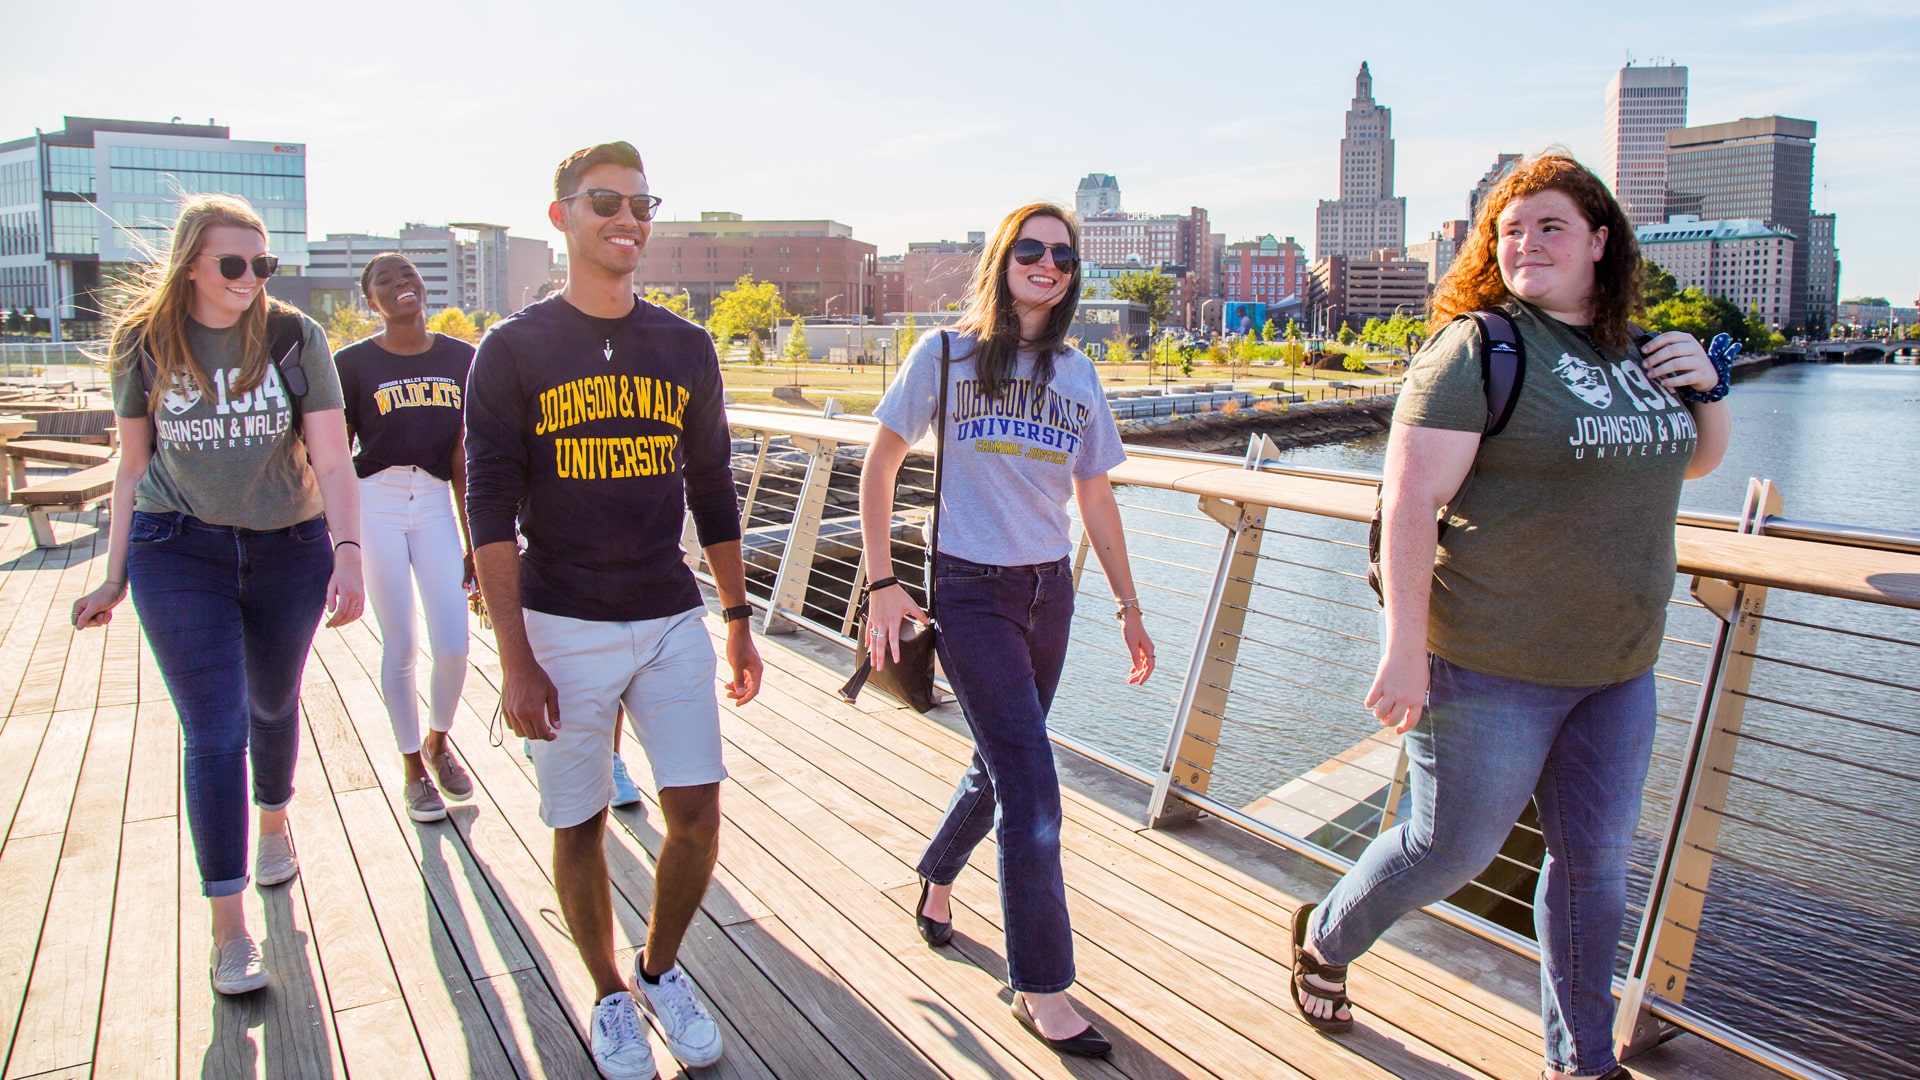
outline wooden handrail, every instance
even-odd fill
[[[1920,609],[1920,556],[1863,546],[1731,533],[1708,527],[1676,524],[1677,572],[1883,605]],[[1197,461],[1189,457],[1156,457],[1148,447],[1136,453],[1109,474],[1116,484],[1155,488],[1356,522],[1369,521],[1374,510],[1375,494],[1368,485],[1290,474],[1248,470],[1236,464]],[[730,426],[857,445],[871,442],[874,423],[733,406],[727,410]]]

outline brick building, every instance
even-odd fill
[[[1193,206],[1186,215],[1112,214],[1081,221],[1080,251],[1083,261],[1110,269],[1162,267],[1179,279],[1169,323],[1197,326],[1203,300],[1220,296],[1222,252],[1210,230],[1207,210]]]
[[[702,212],[698,221],[656,221],[633,278],[637,290],[659,289],[670,294],[687,293],[694,311],[703,319],[710,317],[713,298],[728,289],[743,275],[776,284],[788,311],[798,316],[879,314],[876,247],[854,238],[850,227],[830,220],[749,220],[731,212]]]
[[[1269,233],[1255,240],[1226,244],[1220,298],[1228,302],[1239,301],[1273,304],[1290,297],[1305,299],[1308,287],[1309,269],[1302,246],[1292,236],[1280,241]]]
[[[1389,319],[1396,313],[1420,319],[1425,313],[1429,289],[1426,263],[1398,258],[1391,251],[1378,251],[1363,259],[1334,254],[1315,262],[1310,275],[1307,303],[1314,333],[1336,335],[1343,321],[1358,332],[1369,318]]]

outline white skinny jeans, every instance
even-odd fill
[[[418,753],[422,745],[414,672],[417,653],[414,610],[414,585],[416,578],[424,607],[432,658],[429,723],[434,731],[449,732],[466,675],[468,654],[467,601],[462,587],[463,550],[453,515],[450,484],[417,467],[393,467],[359,480],[365,588],[383,635],[381,686],[400,753]]]

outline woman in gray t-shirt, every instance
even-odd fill
[[[1033,203],[1004,220],[978,263],[967,310],[954,331],[931,334],[917,345],[875,413],[881,423],[863,467],[860,502],[866,566],[890,569],[892,507],[897,473],[910,447],[937,421],[943,434],[942,490],[933,573],[940,659],[976,740],[974,759],[918,867],[923,886],[916,914],[921,935],[935,947],[951,937],[950,891],[972,850],[997,823],[1002,866],[1001,890],[1014,1014],[1036,1036],[1061,1053],[1103,1056],[1111,1046],[1074,1008],[1064,993],[1076,978],[1058,840],[1063,811],[1045,721],[1064,663],[1075,594],[1066,503],[1073,498],[1114,595],[1135,685],[1153,671],[1153,647],[1142,625],[1118,508],[1106,473],[1126,459],[1093,362],[1064,341],[1082,287],[1073,219],[1060,207]],[[869,657],[876,667],[898,660],[897,637],[905,619],[928,619],[886,569],[877,569],[869,597]],[[946,415],[934,417],[945,374]]]
[[[227,995],[264,987],[270,978],[246,926],[241,894],[248,883],[248,794],[257,808],[260,836],[254,874],[261,886],[280,884],[298,873],[286,820],[298,745],[297,707],[302,670],[323,608],[335,627],[358,617],[362,604],[357,486],[348,449],[339,382],[323,334],[309,319],[268,299],[264,282],[276,269],[263,222],[243,199],[214,195],[184,200],[166,261],[135,286],[112,331],[113,384],[122,455],[112,498],[106,582],[73,604],[75,628],[104,626],[128,588],[182,724],[187,809],[204,893],[212,906],[212,987]]]

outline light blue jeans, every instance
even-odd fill
[[[1345,965],[1362,954],[1403,914],[1451,896],[1491,863],[1529,799],[1535,800],[1548,852],[1533,903],[1540,952],[1546,1064],[1552,1069],[1578,1076],[1600,1076],[1614,1068],[1612,976],[1624,917],[1626,860],[1639,817],[1656,722],[1656,693],[1653,673],[1601,687],[1560,687],[1475,673],[1431,655],[1429,702],[1420,722],[1404,737],[1409,772],[1403,823],[1378,836],[1315,912],[1307,933],[1317,952],[1329,963]]]

